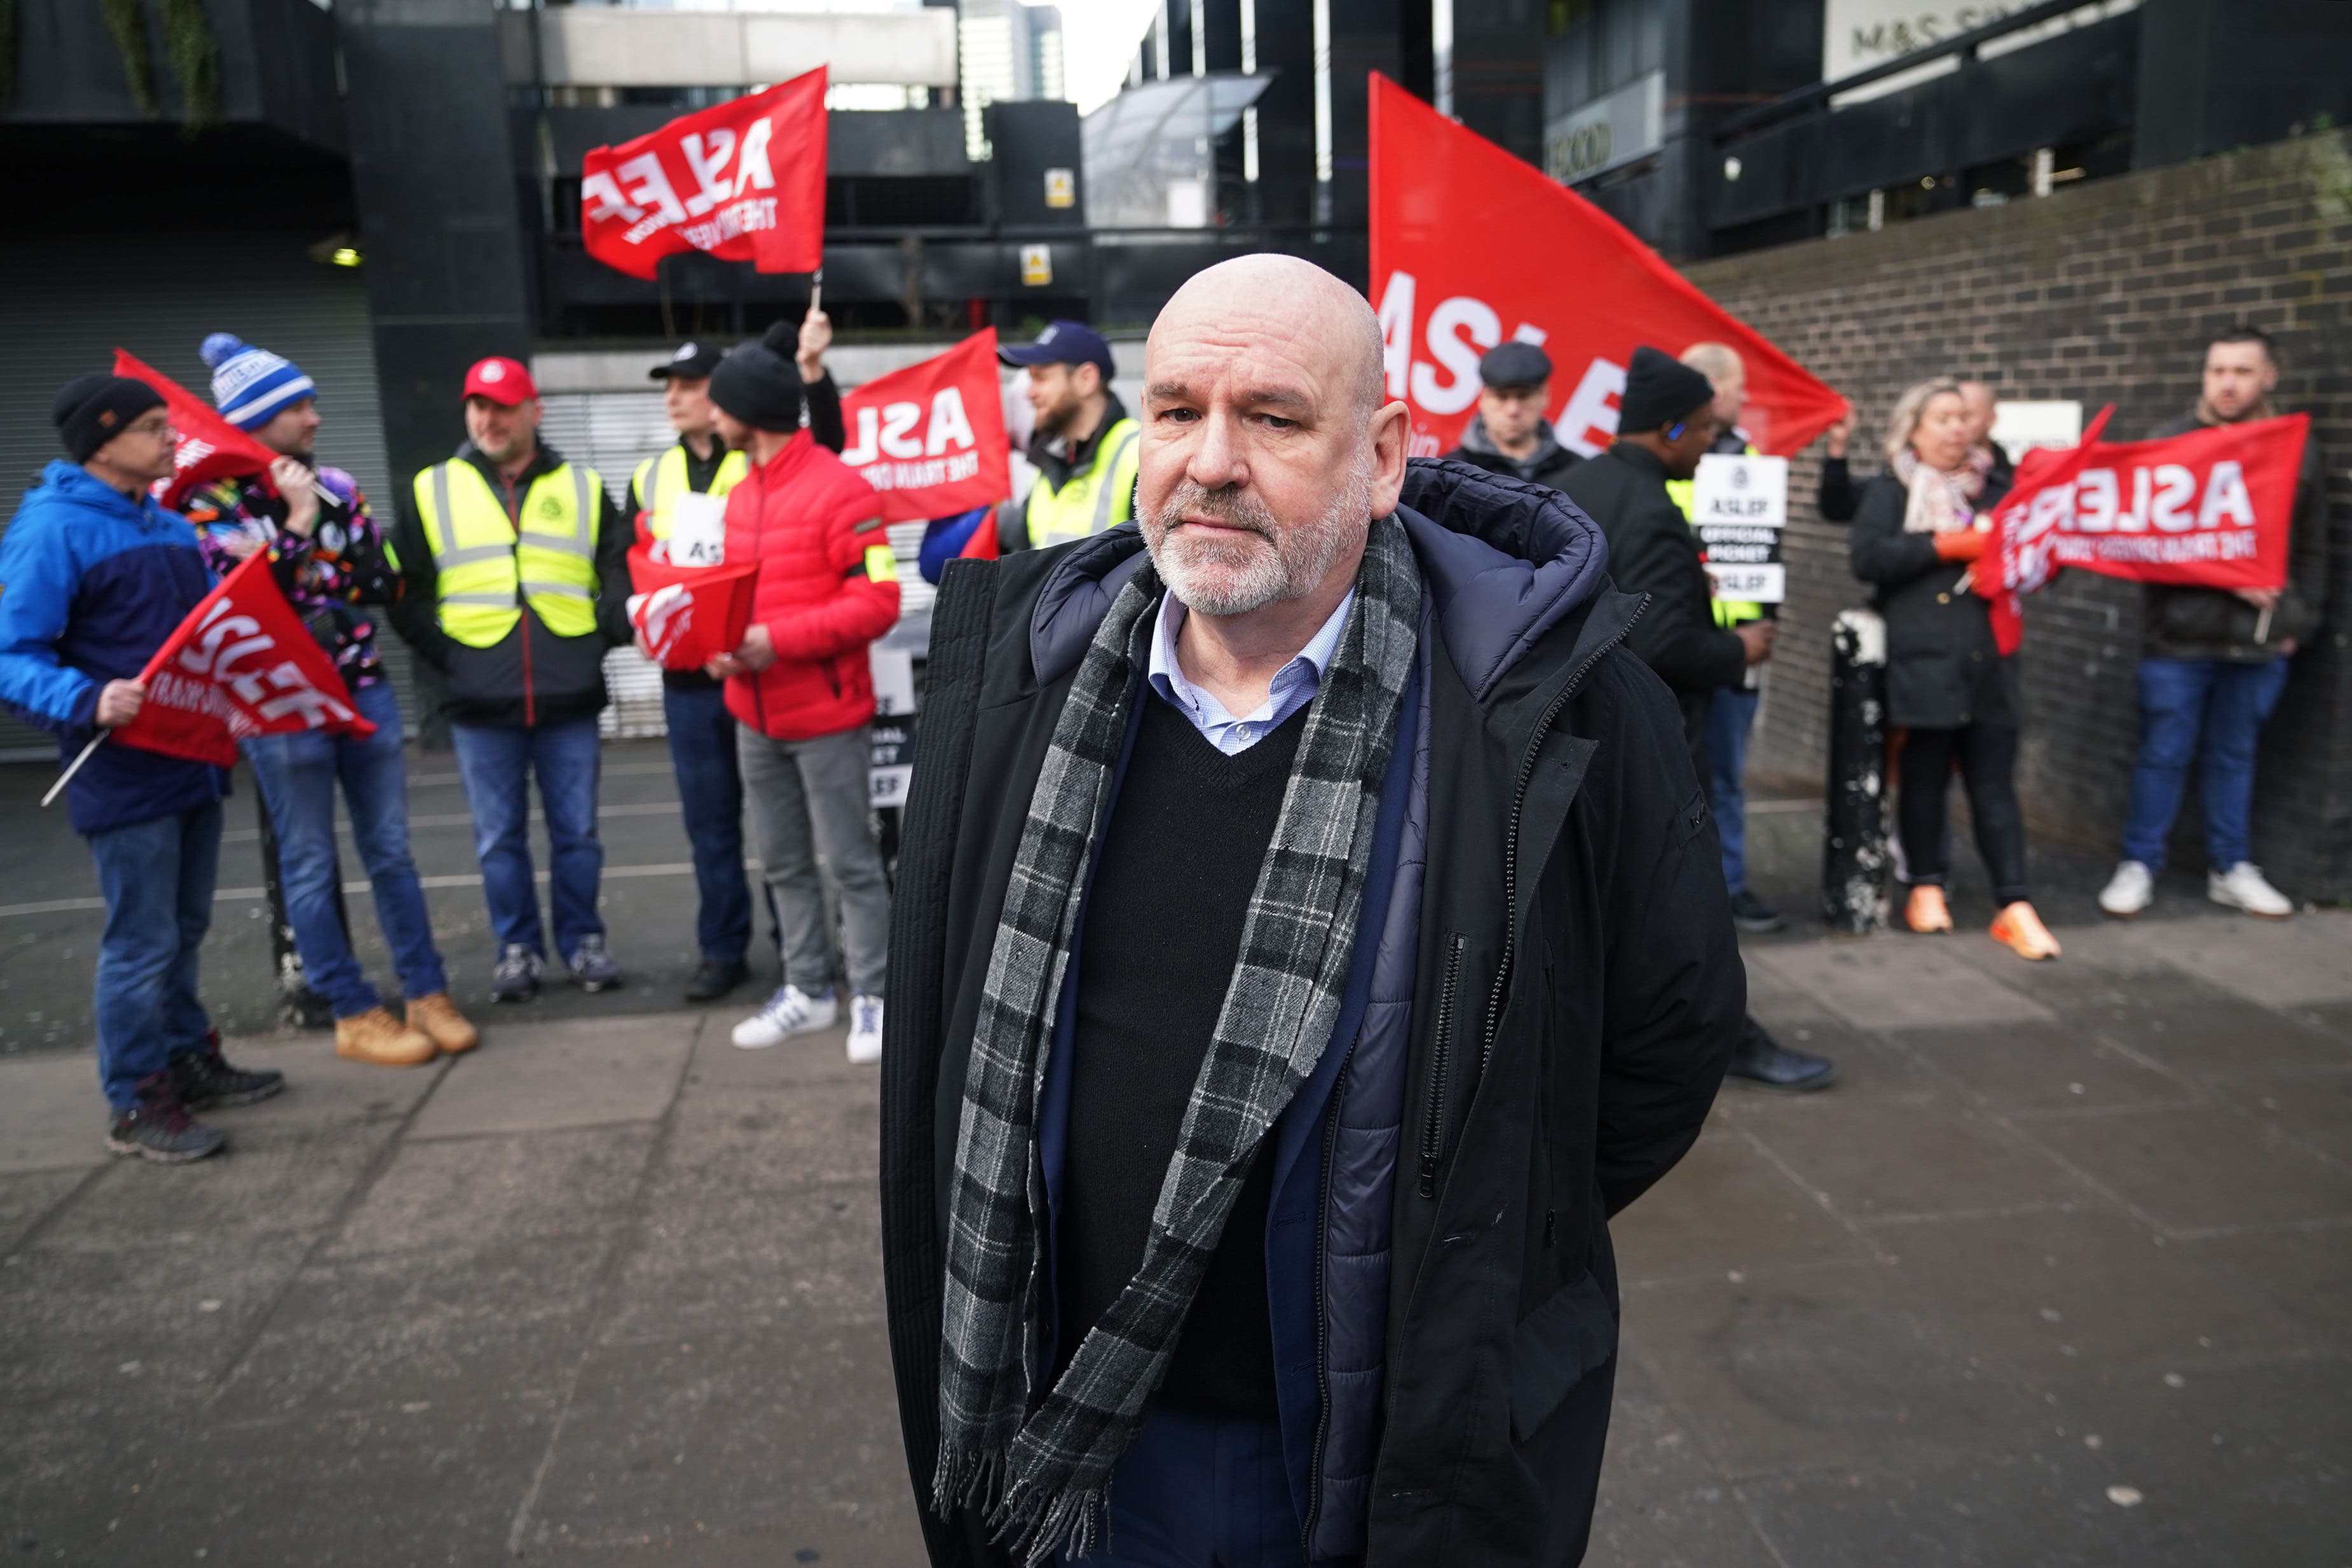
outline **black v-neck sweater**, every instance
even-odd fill
[[[1249,748],[1227,758],[1168,702],[1147,691],[1136,740],[1097,856],[1080,949],[1065,1158],[1056,1238],[1059,1372],[1139,1267],[1153,1210],[1239,955],[1246,913],[1281,806],[1307,713],[1304,707]],[[1255,1158],[1189,1315],[1156,1403],[1192,1415],[1274,1420],[1277,1416],[1265,1252],[1272,1186],[1271,1160]]]

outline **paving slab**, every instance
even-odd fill
[[[1622,1283],[1628,1288],[1681,1279],[1721,1279],[1731,1273],[1866,1262],[1871,1249],[1718,1110],[1707,1131],[1679,1165],[1610,1224]]]
[[[2352,1173],[2236,1111],[2207,1105],[2037,1120],[2028,1135],[2148,1220],[2174,1234],[2322,1222],[2352,1224]]]
[[[483,1046],[455,1060],[411,1132],[418,1139],[526,1132],[658,1119],[675,1094],[702,1018],[698,1013],[655,1017],[624,1017],[515,1027],[487,1019]]]
[[[1742,1119],[1743,1132],[1762,1145],[1837,1214],[1864,1225],[1943,1215],[1999,1213],[2064,1203],[2086,1196],[2081,1184],[2059,1164],[2024,1140],[2003,1120],[1949,1096],[1922,1103],[1840,1100],[1835,1089],[1789,1103],[1777,1116]]]
[[[343,1223],[321,1256],[330,1260],[408,1252],[430,1252],[444,1258],[490,1253],[521,1243],[574,1238],[593,1241],[633,1202],[657,1133],[654,1123],[550,1130],[482,1141],[457,1138],[406,1142]]]
[[[2138,1051],[2067,1022],[2020,1022],[1994,1030],[1943,1028],[1909,1030],[1901,1039],[1906,1051],[1941,1078],[1961,1089],[1976,1105],[2019,1113],[2182,1105],[2197,1100],[2196,1089]]]
[[[2240,915],[2210,915],[2193,919],[2134,924],[2126,939],[2135,946],[2217,988],[2263,1008],[2352,1003],[2352,912],[2313,912],[2284,922],[2262,921]]]
[[[1890,1473],[2005,1443],[2040,1418],[2033,1394],[1997,1375],[1998,1366],[1968,1347],[1966,1339],[1916,1312],[1890,1266],[1871,1267],[1771,1274],[1737,1283],[1723,1280],[1659,1286],[1630,1298],[1622,1320],[1623,1343],[1728,1480],[1829,1467]]]
[[[2309,1355],[2323,1346],[2242,1273],[2214,1255],[2182,1254],[2157,1232],[2103,1204],[2088,1202],[2063,1209],[1993,1218],[1958,1218],[1905,1227],[1886,1242],[1895,1260],[1889,1271],[1914,1311],[1945,1322],[2042,1388],[2094,1373],[2160,1374]],[[2158,1271],[2165,1286],[2151,1292],[2145,1281]]]
[[[1748,953],[1751,965],[1765,968],[1782,984],[1807,995],[1856,1028],[1875,1030],[1964,1026],[1987,1026],[2051,1019],[2052,1011],[1952,954],[1948,949],[1964,937],[1921,937],[1906,935],[1754,948]]]
[[[107,1126],[107,1106],[97,1075],[94,1053],[58,1052],[10,1059],[0,1064],[0,1173],[83,1168],[106,1163],[111,1157],[102,1144]]]
[[[94,1174],[84,1170],[57,1169],[0,1174],[0,1259],[17,1249],[33,1230]]]

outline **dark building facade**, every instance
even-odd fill
[[[2066,183],[2158,167],[2352,120],[2352,11],[2332,0],[2116,0],[1957,5],[1890,0],[1565,0],[1551,6],[1545,67],[1543,166],[1590,196],[1671,258],[1682,260],[1875,228],[1929,213],[2044,194]]]

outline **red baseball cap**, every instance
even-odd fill
[[[468,371],[464,383],[463,396],[480,396],[503,406],[513,407],[540,396],[528,368],[514,359],[494,356],[477,362]]]

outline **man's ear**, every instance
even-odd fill
[[[1372,413],[1365,436],[1372,455],[1371,517],[1384,517],[1394,511],[1401,496],[1411,437],[1411,411],[1403,401],[1391,401]]]

